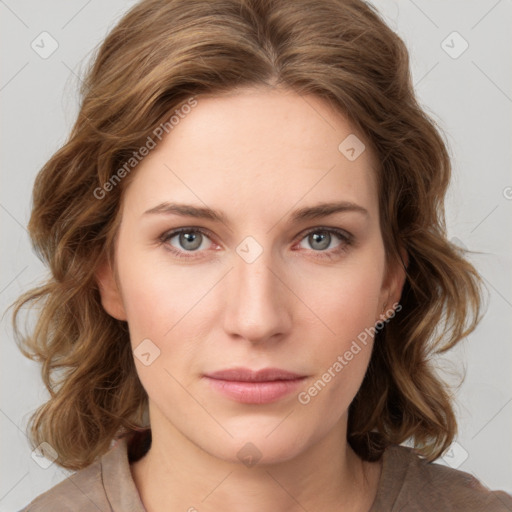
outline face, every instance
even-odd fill
[[[267,462],[285,461],[303,452],[332,432],[345,432],[348,408],[363,380],[373,345],[370,329],[400,296],[402,279],[387,266],[379,223],[376,163],[368,147],[358,155],[363,137],[355,132],[346,119],[316,96],[302,96],[289,91],[245,89],[218,97],[198,97],[196,105],[142,161],[123,197],[122,218],[116,243],[114,278],[106,269],[99,276],[103,305],[109,314],[128,323],[138,375],[150,399],[150,418],[154,436],[164,432],[187,439],[208,453],[225,460],[239,461],[243,450],[253,450]],[[265,369],[279,369],[283,372],[250,373]]]

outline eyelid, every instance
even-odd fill
[[[354,236],[346,230],[339,228],[324,226],[316,226],[300,233],[297,238],[300,240],[312,233],[325,231],[328,232],[333,233],[348,241],[352,241],[354,238]]]
[[[191,226],[186,226],[178,228],[174,228],[163,233],[159,238],[161,241],[165,241],[183,232],[199,232],[208,237],[212,242],[216,239],[211,231],[206,228]],[[347,231],[340,228],[325,226],[315,226],[313,227],[301,232],[296,236],[295,240],[300,240],[312,233],[316,232],[325,231],[334,233],[341,237],[351,241],[354,238],[352,234]],[[221,245],[216,242],[218,246]]]
[[[183,226],[185,227],[174,228],[167,231],[160,235],[159,240],[162,241],[166,241],[181,233],[186,232],[198,232],[206,236],[213,242],[215,237],[210,230],[201,227],[189,226]]]

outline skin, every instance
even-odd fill
[[[130,467],[146,510],[250,511],[291,510],[369,510],[377,489],[382,464],[363,462],[346,443],[347,411],[361,384],[369,361],[373,339],[305,406],[298,402],[297,391],[271,404],[240,404],[211,389],[203,374],[240,365],[254,369],[277,367],[308,376],[298,391],[308,390],[366,328],[372,327],[400,297],[404,276],[398,265],[387,264],[379,222],[376,160],[368,147],[355,161],[349,161],[337,148],[353,132],[363,141],[344,116],[316,96],[302,96],[288,90],[246,87],[220,96],[197,97],[198,104],[139,165],[122,201],[122,218],[116,243],[114,270],[105,263],[97,273],[104,308],[111,316],[128,322],[133,349],[148,338],[161,352],[148,367],[135,357],[137,372],[148,395],[153,444],[147,455]],[[225,221],[167,214],[144,214],[163,202],[186,203],[222,211]],[[301,208],[343,200],[363,207],[367,213],[351,210],[307,220],[291,221],[292,212]],[[161,235],[179,227],[202,228],[208,232],[198,249],[187,252],[178,234],[162,242]],[[237,253],[237,248],[248,235],[255,239],[263,252],[250,264]],[[252,468],[244,465],[236,453],[250,441],[262,456]],[[326,227],[350,233],[351,244],[331,232],[330,242]],[[325,246],[311,237],[310,229],[328,239]],[[169,247],[186,256],[181,259]]]

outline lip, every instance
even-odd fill
[[[204,376],[212,389],[232,399],[241,403],[252,404],[264,404],[274,402],[295,391],[306,377],[289,371],[277,368],[267,368],[256,371],[245,368],[233,368],[207,374]]]

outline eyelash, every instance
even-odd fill
[[[347,251],[349,247],[353,244],[353,236],[347,232],[336,228],[326,227],[315,227],[301,234],[298,240],[300,242],[313,233],[326,233],[333,234],[339,238],[341,242],[339,246],[331,250],[317,251],[311,250],[311,252],[317,253],[316,257],[323,259],[327,259],[331,260],[343,253]],[[203,252],[201,251],[179,251],[169,244],[169,240],[182,233],[200,233],[210,239],[213,237],[210,233],[202,228],[190,227],[183,227],[163,233],[159,238],[160,242],[165,245],[165,249],[169,251],[178,258],[187,259],[196,258],[192,255],[195,252]],[[190,256],[184,256],[188,252],[192,254]]]

